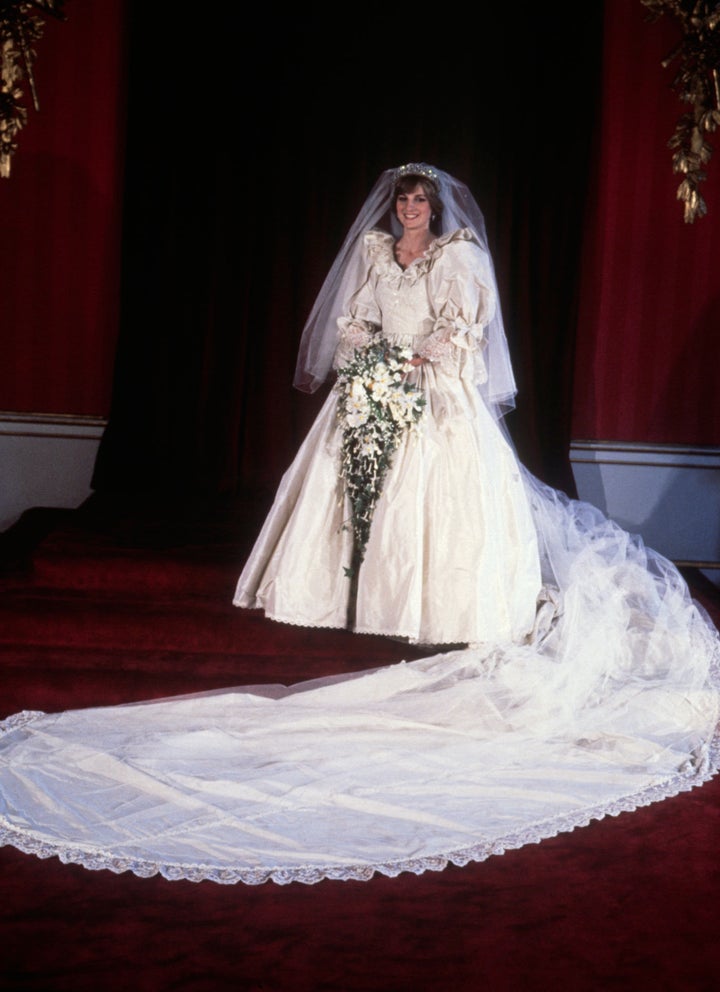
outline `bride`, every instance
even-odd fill
[[[509,409],[515,391],[495,281],[481,216],[460,184],[427,164],[404,165],[380,180],[389,187],[391,220],[401,236],[368,227],[373,221],[372,206],[360,219],[341,270],[329,277],[303,335],[296,384],[313,388],[329,374],[331,362],[342,369],[362,349],[395,347],[408,355],[394,375],[420,395],[423,414],[419,431],[405,431],[400,437],[375,507],[354,589],[344,571],[353,561],[353,509],[339,472],[350,411],[336,388],[331,394],[282,483],[269,516],[239,580],[234,601],[237,606],[261,608],[274,619],[307,626],[344,627],[350,612],[354,631],[403,637],[414,643],[447,644],[521,640],[532,629],[541,581],[537,542],[527,494],[512,450],[496,421],[501,409]],[[352,392],[355,434],[372,408],[387,363],[381,361],[381,376],[371,375],[368,393]],[[355,386],[357,374],[345,376]]]
[[[502,418],[514,404],[515,386],[482,215],[466,185],[425,162],[385,170],[371,191],[328,274],[302,335],[295,385],[311,391],[335,374],[332,390],[288,472],[238,582],[234,602],[282,622],[382,634],[429,646],[426,658],[292,685],[247,686],[156,701],[54,714],[20,712],[0,724],[0,841],[44,857],[143,875],[247,883],[361,879],[461,865],[671,796],[709,780],[718,770],[720,636],[672,564],[590,506],[543,485],[518,462]]]

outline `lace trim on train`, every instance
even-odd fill
[[[282,868],[223,868],[199,864],[184,864],[119,857],[110,852],[46,841],[32,831],[14,829],[4,817],[0,817],[0,846],[8,844],[25,853],[44,859],[56,856],[65,864],[78,864],[89,870],[109,870],[117,874],[129,871],[140,877],[160,875],[167,880],[210,881],[220,884],[238,884],[258,885],[270,881],[282,885],[294,882],[315,884],[326,879],[368,881],[376,874],[394,878],[406,871],[418,875],[428,871],[442,871],[450,864],[461,867],[568,832],[608,816],[617,816],[686,792],[705,783],[717,774],[720,760],[720,727],[716,727],[712,741],[704,745],[678,774],[664,782],[602,805],[534,824],[490,843],[479,843],[460,850],[417,859],[407,859],[373,864],[337,867],[302,866]],[[17,728],[44,714],[36,711],[24,711],[0,723],[0,733]]]

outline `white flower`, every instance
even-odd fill
[[[347,425],[353,429],[356,429],[367,422],[370,414],[370,407],[368,399],[364,389],[353,382],[351,390],[345,401],[345,418]]]
[[[373,458],[381,453],[380,449],[374,439],[369,437],[362,440],[359,447],[359,453],[362,457],[369,458]]]
[[[422,417],[425,398],[416,386],[408,386],[404,379],[410,369],[411,349],[394,346],[376,337],[366,348],[356,350],[354,357],[347,365],[338,369],[337,389],[340,395],[338,414],[343,436],[340,476],[345,480],[346,494],[351,505],[355,551],[353,563],[346,573],[350,576],[363,559],[373,512],[394,453],[403,435],[409,431],[415,433]]]
[[[402,391],[398,390],[394,394],[389,406],[394,420],[401,424],[409,424],[414,422],[420,417],[421,409],[417,404],[417,397],[415,393],[410,391]]]
[[[367,403],[367,396],[365,383],[360,376],[355,376],[351,381],[349,396],[354,402],[363,402]]]
[[[371,390],[373,398],[382,403],[387,397],[393,385],[393,377],[388,366],[383,363],[376,367],[373,378],[369,384],[369,389]]]
[[[361,427],[367,423],[368,417],[367,413],[360,411],[356,412],[348,412],[345,419],[348,426],[353,429]]]

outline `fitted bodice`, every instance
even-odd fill
[[[404,269],[395,261],[393,236],[377,230],[368,232],[365,239],[366,267],[362,282],[349,301],[345,314],[338,319],[339,339],[335,362],[337,368],[349,360],[357,349],[365,347],[379,334],[390,343],[405,346],[426,361],[425,372],[433,374],[428,381],[435,381],[437,375],[476,384],[485,383],[487,376],[482,353],[484,346],[484,327],[494,314],[495,300],[488,274],[485,254],[468,229],[462,229],[435,239],[423,254]]]
[[[420,259],[404,270],[393,261],[394,272],[392,267],[379,275],[375,289],[376,299],[380,313],[383,336],[394,344],[406,345],[417,351],[421,344],[433,332],[435,320],[428,293],[428,283],[427,272],[416,277],[414,270]]]

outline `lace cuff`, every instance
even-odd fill
[[[481,324],[463,325],[443,319],[436,321],[435,329],[418,350],[419,356],[432,363],[437,364],[444,369],[449,370],[456,366],[464,351],[468,355],[472,352],[479,368],[485,368],[480,353],[485,343],[483,339],[483,328]]]
[[[377,333],[377,329],[375,325],[369,322],[350,317],[340,317],[337,321],[339,332],[339,337],[333,363],[334,368],[338,368],[352,360],[356,350],[363,348],[370,344]]]

